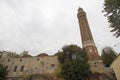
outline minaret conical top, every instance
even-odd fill
[[[78,12],[83,12],[83,8],[79,7],[78,10]]]

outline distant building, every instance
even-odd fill
[[[112,68],[113,68],[114,71],[116,76],[117,80],[120,80],[120,53],[117,58],[114,60],[110,66]]]

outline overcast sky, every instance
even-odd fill
[[[77,11],[80,5],[86,12],[87,13],[87,17],[96,45],[100,53],[102,48],[106,46],[110,46],[114,48],[117,52],[120,52],[120,48],[119,50],[120,45],[114,46],[115,45],[119,43],[120,43],[120,38],[115,38],[111,32],[110,33],[110,28],[108,28],[109,24],[108,25],[107,20],[104,16],[104,13],[100,12],[103,10],[103,1],[105,0],[0,0],[0,49],[3,50],[11,51],[15,52],[20,53],[24,50],[28,51],[32,55],[36,55],[40,53],[44,53],[53,54],[55,53],[62,48],[63,45],[76,44],[81,47],[81,40],[77,15]]]

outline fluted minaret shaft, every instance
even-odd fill
[[[87,56],[88,54],[88,59],[91,60],[100,60],[100,55],[99,57],[98,52],[94,42],[90,28],[88,23],[85,11],[81,8],[79,8],[78,11],[77,18],[78,16],[80,30],[81,34],[82,44],[83,48],[84,48],[88,51]]]

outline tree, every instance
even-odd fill
[[[60,70],[62,77],[66,80],[82,80],[87,77],[88,77],[88,76],[90,73],[90,67],[87,63],[88,60],[86,51],[84,51],[86,50],[79,47],[76,45],[66,45],[68,46],[64,46],[61,51],[60,51],[55,55],[58,55],[58,60],[61,64],[61,72]]]
[[[76,58],[76,59],[70,62],[63,64],[61,71],[61,73],[63,76],[65,80],[83,80],[87,78],[90,74],[91,72],[90,73],[90,68],[86,61],[80,58]]]
[[[110,28],[112,28],[111,32],[115,32],[114,35],[114,36],[119,37],[120,35],[120,0],[104,0],[104,11],[102,12],[106,12],[106,15],[105,16],[107,17],[108,21],[110,24]]]
[[[32,57],[29,53],[28,55],[28,51],[24,51],[19,55],[22,57]]]
[[[58,56],[58,60],[61,64],[67,62],[74,60],[76,57],[79,57],[86,60],[87,61],[88,60],[86,51],[84,50],[86,49],[82,49],[76,45],[66,45],[68,46],[64,46],[61,51],[60,51],[56,53]]]
[[[1,64],[0,65],[0,80],[6,80],[7,71],[5,67]]]
[[[1,51],[1,53],[5,54],[3,53],[7,53],[9,56],[16,57],[20,57],[20,55],[15,52],[7,51]]]
[[[106,47],[102,49],[102,53],[101,58],[102,56],[103,64],[107,67],[111,66],[110,65],[114,60],[117,56],[117,53],[110,47]]]

